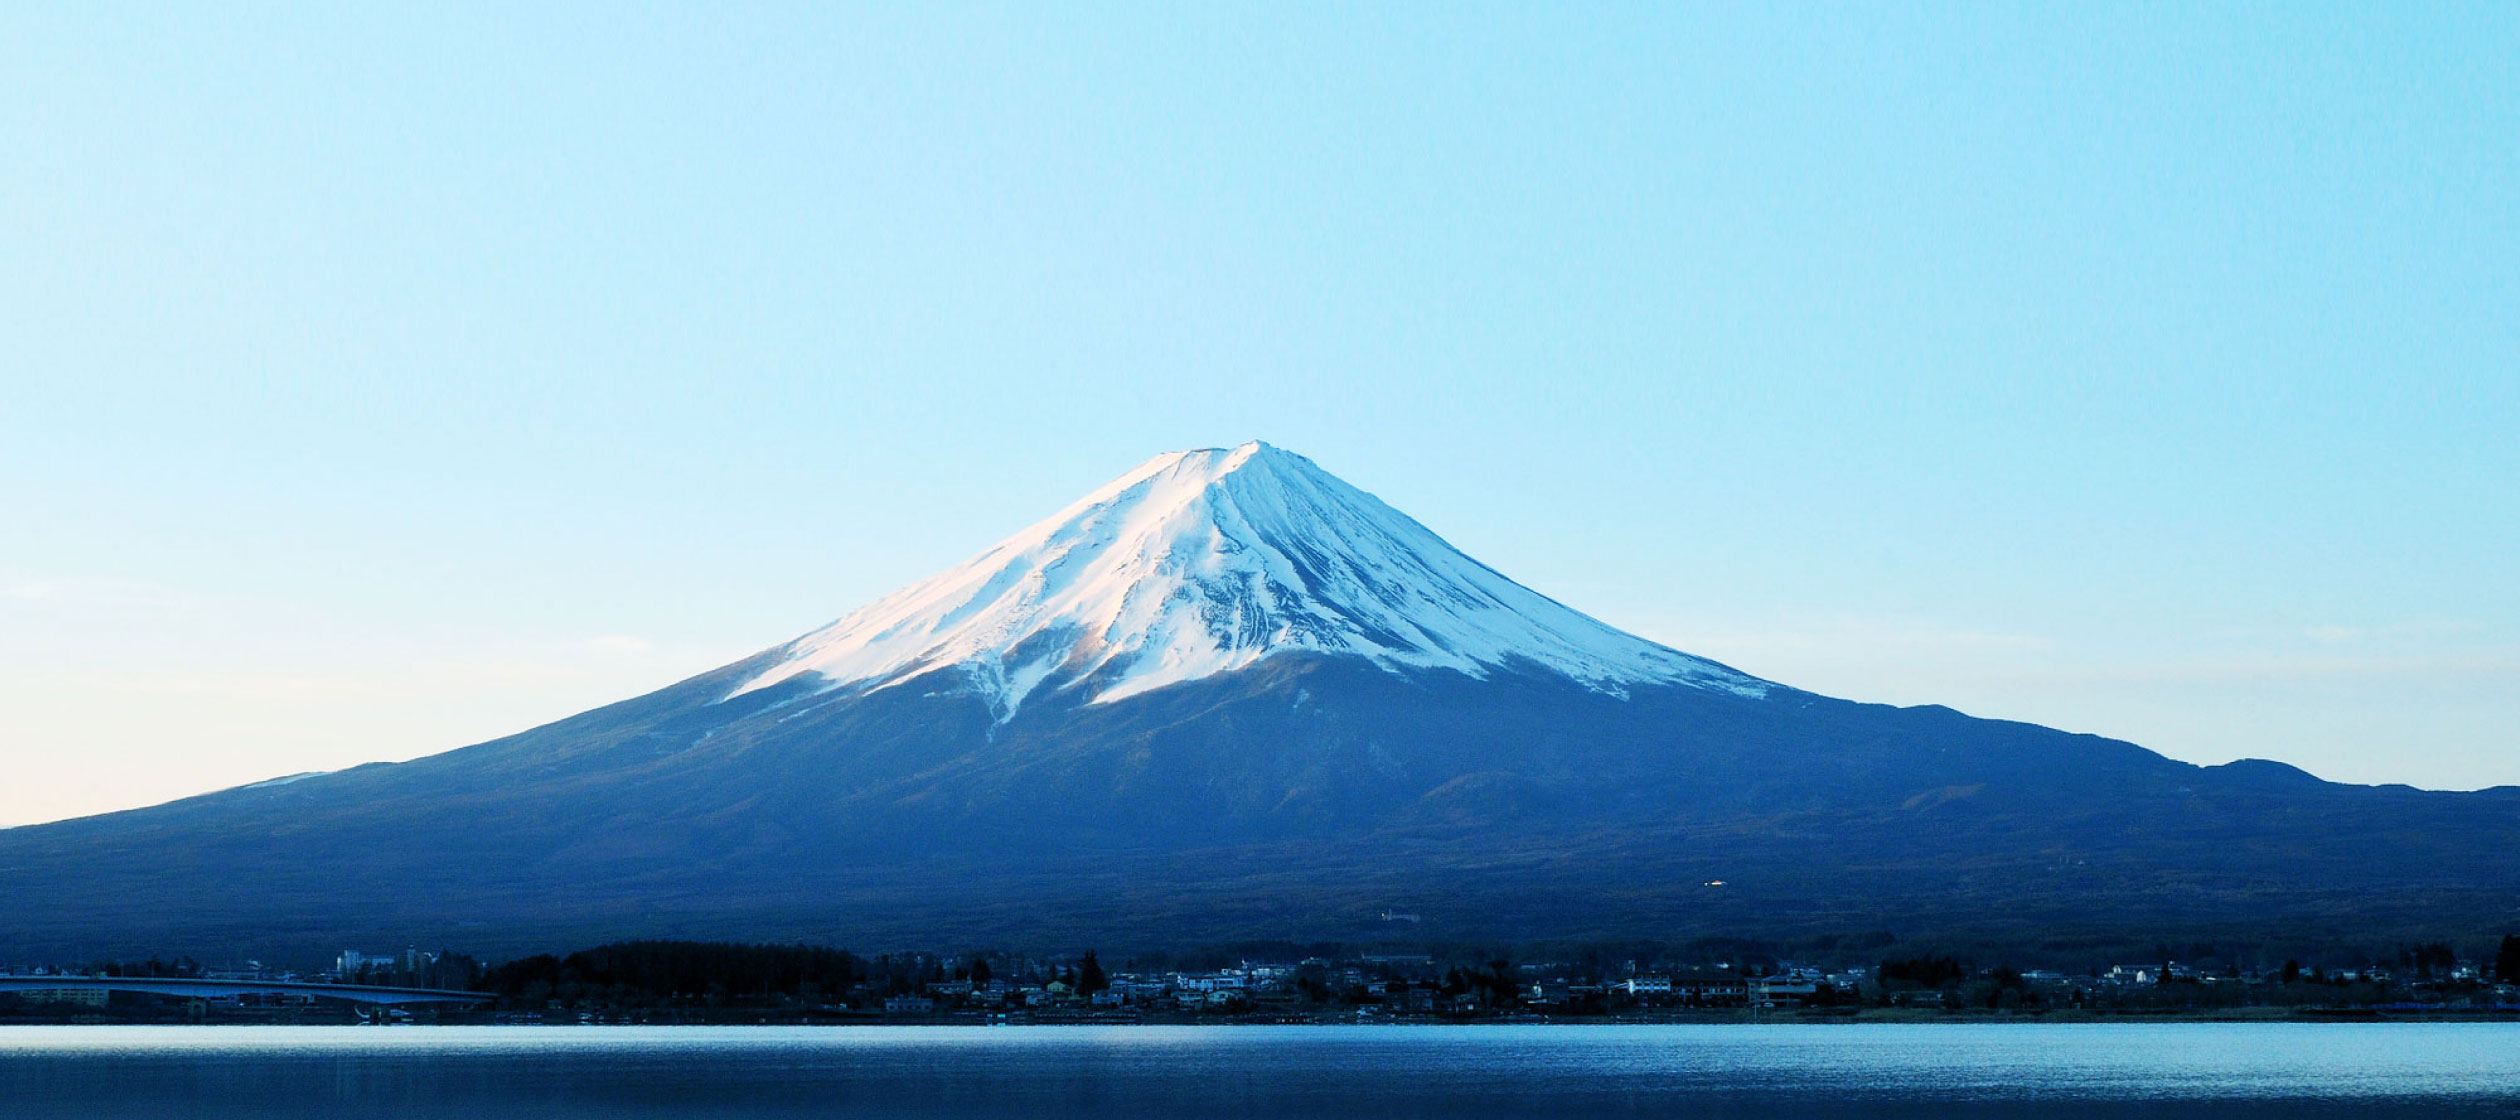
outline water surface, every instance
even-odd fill
[[[352,1113],[425,1118],[738,1117],[1385,1117],[1664,1116],[1697,1117],[2270,1117],[2520,1115],[2520,1024],[2167,1024],[1907,1025],[1809,1025],[1166,1027],[58,1027],[0,1027],[0,1113],[16,1120],[140,1117],[333,1117]]]

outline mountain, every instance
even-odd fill
[[[1476,678],[1524,670],[1616,695],[1630,685],[1687,684],[1762,696],[1767,683],[1621,632],[1523,587],[1466,556],[1418,523],[1294,454],[1256,441],[1239,447],[1162,454],[975,558],[788,644],[731,695],[805,679],[817,703],[836,690],[851,696],[950,669],[1006,723],[1036,689],[1103,704],[1299,652],[1355,657],[1394,673],[1443,668]]]
[[[986,944],[1148,947],[1238,939],[1814,936],[1882,930],[1994,937],[2395,936],[2480,931],[2512,919],[2520,881],[2520,789],[2452,793],[2332,784],[2272,761],[2193,767],[2122,742],[1928,708],[1853,704],[1766,681],[1619,631],[1479,565],[1421,525],[1295,454],[1259,443],[1158,456],[972,560],[785,644],[670,687],[505,738],[413,761],[268,782],[135,811],[0,832],[0,958],[156,951],[226,956],[414,943],[505,953],[626,935],[813,939],[871,948]]]

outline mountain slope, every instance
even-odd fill
[[[2149,934],[2270,923],[2334,933],[2481,928],[2511,912],[2520,875],[2520,790],[2457,794],[2334,785],[2271,762],[2192,767],[2124,743],[1928,708],[1898,709],[1817,697],[1629,636],[1504,579],[1396,512],[1288,452],[1249,446],[1159,457],[976,559],[780,647],[644,696],[492,742],[413,761],[242,788],[137,811],[0,833],[0,955],[156,951],[242,956],[397,941],[507,952],[612,936],[802,937],[873,947],[995,942],[1151,946],[1237,937],[1373,937],[1385,908],[1424,914],[1413,935],[1444,938],[2112,928]]]

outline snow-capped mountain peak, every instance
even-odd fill
[[[1681,683],[1753,695],[1766,693],[1766,682],[1619,631],[1519,585],[1463,554],[1417,522],[1296,454],[1256,442],[1159,455],[953,569],[894,593],[777,650],[772,664],[731,691],[730,697],[802,677],[826,687],[883,688],[952,667],[1007,720],[1040,687],[1084,689],[1087,702],[1107,702],[1250,665],[1275,654],[1298,651],[1359,656],[1389,670],[1446,669],[1478,676],[1511,669],[1554,673],[1611,694],[1642,683]]]

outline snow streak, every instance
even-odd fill
[[[729,697],[808,675],[823,687],[882,688],[952,666],[1006,719],[1039,687],[1083,689],[1087,702],[1107,702],[1245,667],[1276,654],[1299,651],[1359,656],[1392,671],[1446,669],[1481,677],[1502,669],[1552,673],[1614,695],[1637,683],[1678,683],[1762,696],[1768,683],[1612,628],[1508,579],[1462,553],[1412,519],[1291,452],[1257,443],[1160,455],[956,568],[899,591],[781,648],[773,666],[739,685]]]

